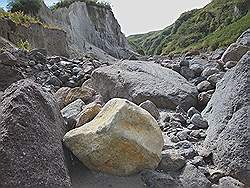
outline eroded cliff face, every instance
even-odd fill
[[[39,17],[44,21],[51,24],[55,24],[67,32],[67,40],[71,50],[71,53],[78,52],[87,52],[96,54],[101,53],[105,54],[106,53],[116,58],[128,58],[133,54],[124,35],[121,31],[121,27],[115,18],[112,11],[108,9],[94,6],[95,5],[90,5],[83,2],[75,2],[68,7],[58,9],[52,12],[45,6],[40,10]]]
[[[66,38],[66,32],[60,29],[52,28],[45,28],[43,25],[39,24],[34,24],[32,23],[28,26],[23,25],[21,24],[17,24],[12,21],[11,20],[6,18],[7,19],[0,19],[0,36],[8,40],[14,44],[18,44],[22,41],[28,41],[32,48],[44,48],[48,51],[48,55],[56,55],[65,56],[65,57],[69,56],[68,46]]]

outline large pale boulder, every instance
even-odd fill
[[[250,51],[240,60],[236,66],[227,72],[221,81],[217,84],[217,88],[210,101],[202,113],[203,117],[208,121],[209,127],[207,131],[207,136],[204,145],[204,155],[211,153],[213,154],[213,162],[218,168],[223,170],[226,175],[232,176],[249,186],[250,184],[250,174],[248,162],[249,160],[249,148],[250,144],[249,139],[249,124],[248,109],[249,111],[248,81],[250,58]]]
[[[59,108],[54,97],[50,93],[46,92],[37,84],[29,80],[21,80],[7,88],[3,95],[2,100],[0,103],[0,187],[9,187],[13,188],[28,187],[70,187],[71,185],[70,179],[64,160],[64,153],[61,141],[66,131],[63,119],[60,113]]]
[[[104,101],[107,101],[111,99],[116,97],[125,98],[139,105],[141,103],[147,100],[149,100],[155,104],[158,108],[162,108],[175,109],[176,106],[180,105],[183,109],[187,110],[191,107],[196,105],[198,92],[196,88],[190,83],[186,79],[176,72],[167,68],[162,67],[159,65],[152,62],[128,61],[122,61],[110,66],[102,67],[94,71],[92,75],[92,84],[95,90],[99,92],[103,97]]]
[[[63,140],[65,144],[74,154],[82,162],[89,168],[93,170],[121,176],[130,175],[138,172],[144,169],[152,169],[156,168],[160,161],[163,144],[163,140],[161,131],[155,119],[150,114],[150,113],[129,101],[128,100],[115,98],[109,101],[98,115],[90,122],[69,132],[65,135]]]

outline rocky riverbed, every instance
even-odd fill
[[[190,54],[170,59],[162,57],[133,61],[128,60],[104,61],[88,56],[77,59],[70,59],[59,56],[48,57],[45,49],[34,49],[28,52],[12,47],[1,51],[0,56],[0,187],[80,187],[116,187],[120,188],[133,187],[137,188],[145,187],[156,188],[175,187],[194,188],[201,187],[224,188],[241,188],[250,186],[249,160],[248,115],[248,81],[250,57],[250,31],[248,30],[233,44],[226,50],[220,49],[212,53]]]

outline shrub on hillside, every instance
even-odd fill
[[[57,10],[55,9],[67,7],[68,8],[72,3],[77,2],[84,2],[89,5],[96,6],[102,8],[111,9],[111,5],[108,2],[95,0],[62,0],[50,8],[53,10]]]
[[[20,11],[26,13],[24,14],[36,15],[37,11],[38,12],[42,5],[42,0],[11,0],[7,6],[8,10],[12,12],[16,12]]]

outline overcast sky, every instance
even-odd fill
[[[122,28],[122,30],[127,36],[133,34],[143,33],[156,30],[162,29],[171,24],[180,16],[180,14],[188,10],[191,10],[195,8],[201,8],[207,4],[212,0],[105,0],[111,3],[115,16],[118,20],[118,21]],[[45,0],[45,3],[50,6],[59,0]],[[7,0],[0,0],[0,5],[2,6],[6,5]]]

